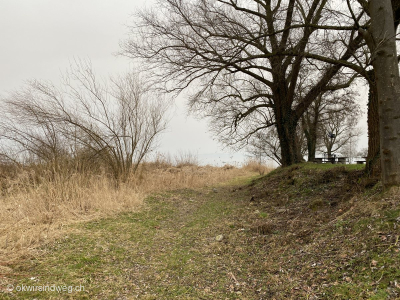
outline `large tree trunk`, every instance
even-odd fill
[[[380,129],[382,180],[384,188],[400,184],[400,84],[400,80],[396,49],[395,33],[391,0],[369,0],[369,10],[371,18],[371,27],[370,31],[372,40],[368,41],[371,51],[374,55],[373,64],[375,74],[378,96]]]
[[[307,144],[308,156],[308,160],[309,162],[313,162],[315,160],[316,150],[316,135],[314,135],[310,134],[307,138]]]
[[[303,156],[303,152],[304,138],[303,133],[300,129],[299,131],[299,124],[297,124],[296,137],[296,147],[297,153],[296,155],[298,162],[303,162],[305,161]]]
[[[304,134],[306,139],[307,147],[308,158],[307,159],[308,162],[313,162],[315,159],[316,150],[317,138],[316,127],[314,126],[314,122],[311,121],[309,117],[306,112],[306,116],[302,116],[302,125]]]
[[[317,138],[317,130],[316,126],[313,125],[315,124],[309,124],[307,129],[304,130],[304,132],[307,142],[308,160],[309,162],[313,162],[315,159],[316,152]]]
[[[313,162],[315,160],[317,141],[317,129],[319,121],[319,116],[318,107],[316,103],[316,107],[314,109],[314,119],[311,119],[306,112],[306,117],[301,118],[303,121],[304,133],[307,141],[308,159],[309,162]]]
[[[332,151],[333,143],[332,145],[329,141],[327,148],[327,155],[328,159],[331,159],[332,157]]]
[[[380,167],[381,163],[380,159],[380,145],[379,122],[379,117],[378,102],[377,91],[374,74],[373,70],[368,73],[369,90],[368,107],[368,154],[366,164],[366,174],[369,176],[375,176],[380,173]]]
[[[274,92],[275,99],[274,100],[275,104],[274,111],[276,122],[276,127],[279,141],[280,141],[281,158],[282,166],[289,166],[301,162],[299,155],[297,139],[297,133],[296,131],[299,118],[296,118],[295,112],[292,109],[292,99],[288,97],[288,93],[286,81],[284,79],[284,74],[275,74],[274,82],[280,82],[277,89]],[[280,64],[278,62],[276,68],[278,68]]]
[[[298,145],[296,135],[296,131],[297,123],[290,113],[285,115],[277,115],[277,117],[281,117],[282,121],[277,123],[276,127],[278,133],[278,137],[280,141],[281,155],[282,166],[289,166],[293,164],[298,163],[302,161],[301,157],[299,157]]]

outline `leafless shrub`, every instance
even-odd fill
[[[62,88],[57,88],[53,84],[39,81],[32,81],[21,91],[14,92],[4,100],[5,113],[6,117],[0,125],[2,136],[14,150],[15,160],[20,160],[23,154],[32,157],[40,162],[51,163],[58,169],[62,158],[74,159],[82,166],[82,162],[87,161],[89,166],[100,162],[115,179],[125,181],[131,172],[135,172],[146,155],[154,148],[157,136],[166,128],[166,114],[168,103],[151,89],[138,74],[131,73],[123,77],[112,78],[109,83],[99,81],[96,77],[89,62],[77,61],[63,79]]]
[[[181,151],[176,154],[174,158],[175,160],[175,165],[178,169],[179,168],[190,166],[198,166],[199,164],[199,160],[197,154],[195,154],[189,151]]]

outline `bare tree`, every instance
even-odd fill
[[[349,162],[352,163],[354,162],[354,158],[357,157],[363,157],[367,155],[359,155],[362,154],[358,151],[357,150],[358,142],[358,138],[356,137],[351,137],[348,141],[348,143],[343,146],[340,151],[341,154],[349,158]]]
[[[267,132],[260,131],[253,135],[249,141],[249,143],[247,147],[247,151],[251,156],[256,158],[261,162],[264,158],[268,158],[274,161],[279,165],[282,165],[282,161],[280,155],[280,149],[279,140],[276,132],[273,127],[265,130]]]
[[[329,156],[332,151],[333,144],[333,140],[327,138],[327,133],[330,132],[336,135],[340,133],[341,135],[337,141],[335,151],[339,150],[346,142],[347,138],[344,138],[344,132],[347,135],[352,133],[347,132],[352,127],[357,125],[356,117],[361,114],[360,108],[356,101],[357,94],[353,88],[343,89],[343,90],[321,93],[302,117],[302,121],[301,125],[305,135],[307,142],[308,161],[314,161],[317,149],[321,149],[322,146],[326,146]],[[360,136],[360,129],[353,132],[356,136]]]
[[[296,140],[297,125],[301,117],[318,95],[322,92],[348,86],[352,79],[352,74],[348,74],[347,80],[342,81],[335,77],[347,60],[352,59],[362,40],[362,36],[357,33],[357,28],[352,24],[339,34],[337,23],[343,23],[342,15],[333,11],[327,1],[315,0],[311,1],[295,0],[278,1],[274,3],[270,1],[202,0],[191,1],[179,0],[158,1],[157,9],[139,12],[139,21],[133,29],[131,38],[123,44],[124,54],[134,58],[145,59],[149,68],[155,71],[159,82],[165,82],[166,90],[178,92],[190,86],[196,89],[191,98],[191,108],[214,119],[214,124],[219,128],[218,132],[233,141],[243,142],[257,132],[273,126],[278,134],[282,164],[287,165],[301,161]],[[301,98],[296,95],[300,72],[305,66],[312,68],[316,75]],[[320,48],[325,41],[329,47]],[[342,64],[331,65],[332,60]],[[311,60],[319,61],[311,64]],[[321,42],[322,37],[328,38]]]
[[[70,72],[65,75],[62,90],[49,83],[33,81],[21,92],[14,93],[5,100],[9,115],[8,122],[3,123],[3,137],[16,142],[23,146],[24,150],[33,153],[39,157],[43,154],[35,150],[39,146],[44,145],[55,153],[59,153],[57,145],[66,146],[60,141],[67,140],[71,151],[76,153],[83,149],[89,150],[92,156],[96,156],[108,167],[117,180],[126,180],[131,172],[135,172],[139,164],[148,153],[153,149],[157,137],[166,127],[166,113],[168,105],[159,94],[155,93],[147,83],[137,74],[128,74],[111,80],[111,83],[100,82],[96,77],[89,62],[79,61],[71,68]],[[27,128],[24,124],[14,122],[18,119],[26,118],[32,126]]]
[[[359,128],[357,128],[357,124],[359,116],[359,110],[358,105],[354,104],[347,106],[348,113],[344,112],[342,108],[329,110],[326,114],[327,115],[325,121],[321,123],[320,129],[320,134],[327,153],[328,158],[332,157],[333,153],[341,150],[345,146],[353,139],[360,136],[361,132]]]
[[[39,99],[35,95],[33,87],[28,87],[21,91],[14,92],[9,98],[3,99],[3,117],[0,124],[1,136],[4,141],[3,144],[2,155],[15,162],[20,162],[28,158],[44,163],[51,163],[53,170],[58,170],[61,160],[68,154],[69,142],[67,137],[63,134],[64,130],[61,129],[62,124],[56,122],[48,113],[45,106],[41,104]]]

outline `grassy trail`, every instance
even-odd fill
[[[268,275],[259,265],[266,253],[255,241],[253,236],[239,224],[244,211],[249,210],[246,191],[239,196],[232,192],[233,187],[221,187],[217,189],[185,190],[157,195],[148,199],[145,209],[141,212],[124,214],[114,218],[100,220],[82,225],[78,229],[80,233],[72,234],[46,250],[46,255],[14,267],[14,271],[26,275],[12,281],[14,287],[25,285],[30,286],[50,285],[71,286],[84,286],[84,292],[13,292],[20,299],[259,299],[265,291],[265,286]],[[16,299],[10,294],[5,293],[1,296],[5,299]],[[215,240],[218,235],[223,235],[222,241]]]
[[[400,299],[400,193],[382,194],[376,181],[363,180],[362,171],[336,167],[317,169],[312,164],[274,171],[265,178],[245,186],[244,182],[212,188],[188,189],[154,195],[146,200],[146,204],[140,212],[128,213],[75,226],[69,235],[50,246],[43,248],[43,255],[12,266],[12,273],[0,277],[0,299],[245,299],[373,299]],[[47,286],[84,286],[84,290],[67,292],[17,291],[22,286]],[[13,293],[6,290],[9,283],[15,287]]]

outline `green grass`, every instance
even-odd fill
[[[365,168],[365,164],[337,164],[323,163],[325,164],[310,163],[306,162],[308,163],[303,163],[295,165],[293,166],[299,166],[303,169],[307,170],[316,170],[314,169],[320,170],[324,170],[341,167],[345,167],[348,170],[362,170]]]
[[[239,293],[226,291],[232,279],[227,275],[224,264],[221,260],[222,255],[221,248],[226,244],[215,242],[215,236],[229,230],[229,226],[226,228],[223,220],[224,216],[230,215],[233,208],[229,201],[220,201],[221,194],[210,191],[205,194],[187,190],[159,195],[147,199],[147,208],[141,212],[121,215],[117,218],[104,219],[77,226],[81,233],[71,235],[50,248],[44,249],[48,254],[39,259],[26,262],[15,268],[27,275],[12,282],[15,286],[42,283],[60,285],[84,285],[85,292],[68,294],[20,292],[17,296],[23,298],[46,298],[57,297],[57,299],[112,299],[124,295],[129,298],[135,296],[145,299],[169,299],[173,298],[188,299],[199,299],[209,294],[230,299],[240,299]],[[4,294],[5,299],[12,299],[11,294]],[[32,277],[40,281],[34,282],[28,278]]]
[[[45,285],[84,286],[84,292],[0,292],[0,299],[398,299],[400,295],[399,197],[374,191],[374,198],[365,186],[359,169],[351,170],[334,166],[318,168],[312,163],[276,170],[272,175],[248,179],[240,178],[239,183],[252,183],[247,186],[229,185],[193,190],[187,189],[154,195],[148,198],[142,211],[76,225],[68,236],[42,249],[44,254],[12,266],[13,272],[2,279],[2,284],[25,285]],[[215,240],[218,235],[223,235],[222,241]]]

